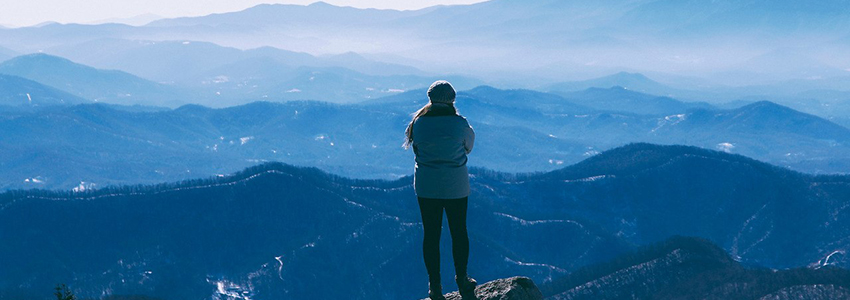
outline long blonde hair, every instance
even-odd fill
[[[412,114],[412,119],[408,125],[405,131],[406,138],[402,146],[404,149],[408,149],[412,146],[413,140],[413,126],[416,120],[430,111],[432,104],[429,102],[421,108]]]
[[[413,142],[413,126],[416,121],[421,117],[433,111],[434,115],[451,115],[460,116],[459,112],[453,104],[449,103],[439,103],[429,102],[421,108],[412,114],[412,118],[405,131],[406,138],[403,144],[403,148],[408,149],[412,146]]]

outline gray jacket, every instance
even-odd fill
[[[455,115],[429,113],[415,120],[413,127],[413,148],[416,158],[414,178],[414,188],[418,197],[440,199],[453,199],[467,197],[470,193],[467,163],[467,155],[472,151],[475,135],[473,130],[464,117]]]

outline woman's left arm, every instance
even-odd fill
[[[464,137],[464,147],[466,151],[467,154],[471,153],[472,150],[474,145],[475,135],[473,128],[467,123],[469,122],[464,122],[466,123],[466,127],[464,129],[465,134]]]

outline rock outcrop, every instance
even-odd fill
[[[542,300],[543,296],[541,292],[532,280],[526,277],[513,277],[511,278],[499,279],[479,285],[475,290],[475,295],[478,300]],[[458,292],[453,292],[445,295],[447,300],[461,300],[462,298]],[[429,298],[425,298],[424,300],[429,300]]]

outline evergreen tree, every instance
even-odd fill
[[[65,284],[56,285],[54,294],[57,298],[57,300],[76,300],[77,298]]]

